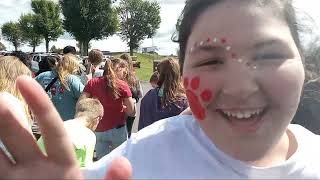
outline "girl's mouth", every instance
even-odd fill
[[[229,110],[217,109],[217,111],[227,122],[234,131],[239,132],[253,132],[257,131],[263,122],[263,117],[267,111],[267,108],[254,108],[256,109],[244,110],[245,109],[239,110]]]

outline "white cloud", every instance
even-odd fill
[[[176,52],[177,44],[172,42],[171,41],[171,36],[174,32],[177,19],[179,16],[184,4],[184,0],[161,0],[157,2],[159,2],[161,6],[161,17],[162,21],[157,33],[153,39],[153,44],[151,39],[147,39],[142,43],[141,47],[155,45],[159,47],[159,54],[175,54]],[[30,4],[31,0],[0,0],[0,25],[6,22],[11,21],[17,21],[22,13],[31,12],[31,8]],[[102,50],[115,51],[124,51],[128,49],[126,42],[124,42],[117,36],[115,35],[104,40],[92,41],[92,48],[98,48]],[[76,41],[71,38],[69,34],[65,34],[65,35],[61,37],[55,42],[50,42],[50,47],[54,45],[57,47],[61,48],[67,45],[76,45]],[[12,50],[15,48],[8,42],[4,42],[8,50]],[[39,51],[45,51],[45,45],[41,44],[37,49]],[[27,46],[23,46],[21,50],[27,51],[31,51],[31,48]]]

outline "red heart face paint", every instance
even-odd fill
[[[232,59],[236,59],[237,58],[237,54],[236,53],[232,53],[231,55]]]
[[[227,39],[225,38],[221,38],[221,43],[226,44],[227,43]]]
[[[197,90],[199,88],[200,82],[200,77],[196,77],[192,79],[191,83],[191,87],[193,90]]]
[[[210,90],[206,90],[202,92],[200,96],[203,101],[205,102],[209,102],[212,98],[212,92]]]
[[[186,76],[184,79],[184,86],[186,89],[186,93],[189,103],[191,109],[195,117],[200,121],[204,120],[206,117],[206,112],[204,107],[202,106],[201,101],[201,100],[204,102],[208,102],[212,99],[213,95],[212,91],[210,90],[201,91],[200,96],[198,96],[196,91],[199,90],[200,84],[200,77],[197,76],[197,77],[192,78],[190,85],[192,90],[188,89],[189,87],[189,80]]]
[[[201,121],[205,119],[205,109],[202,107],[198,98],[191,90],[187,90],[186,93],[189,103],[191,109],[196,118]]]
[[[184,78],[184,87],[187,89],[189,85],[189,79],[188,78]]]

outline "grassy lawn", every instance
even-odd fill
[[[137,60],[142,63],[140,65],[141,67],[136,69],[136,74],[140,80],[145,81],[149,81],[150,78],[153,73],[153,61],[156,60],[161,60],[165,58],[165,56],[156,55],[150,54],[134,53],[134,56],[137,56]],[[120,56],[120,54],[117,54],[113,56],[117,56],[116,57]]]
[[[149,54],[145,54],[135,53],[134,56],[137,56],[138,61],[141,62],[141,67],[136,69],[136,73],[139,79],[143,81],[149,81],[150,78],[153,73],[153,60],[160,60],[164,58],[163,56],[153,55]]]
[[[141,81],[149,81],[150,78],[153,73],[153,60],[161,60],[166,57],[164,56],[162,56],[150,54],[135,53],[132,55],[137,56],[138,61],[142,63],[140,63],[140,68],[137,68],[136,70],[136,74]],[[114,54],[115,57],[118,57],[122,54]]]

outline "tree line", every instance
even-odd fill
[[[35,53],[36,47],[45,41],[46,48],[46,52],[49,52],[49,43],[56,40],[66,32],[70,33],[78,42],[78,46],[82,55],[87,55],[91,40],[100,40],[108,37],[117,34],[125,41],[130,49],[131,56],[134,50],[138,48],[143,40],[154,36],[161,23],[160,10],[160,6],[156,1],[140,0],[120,0],[119,4],[115,6],[115,0],[61,0],[57,3],[51,0],[31,0],[32,13],[26,14],[22,14],[17,22],[6,22],[1,28],[3,38],[12,43],[16,51],[21,45],[26,44],[32,47]]]

